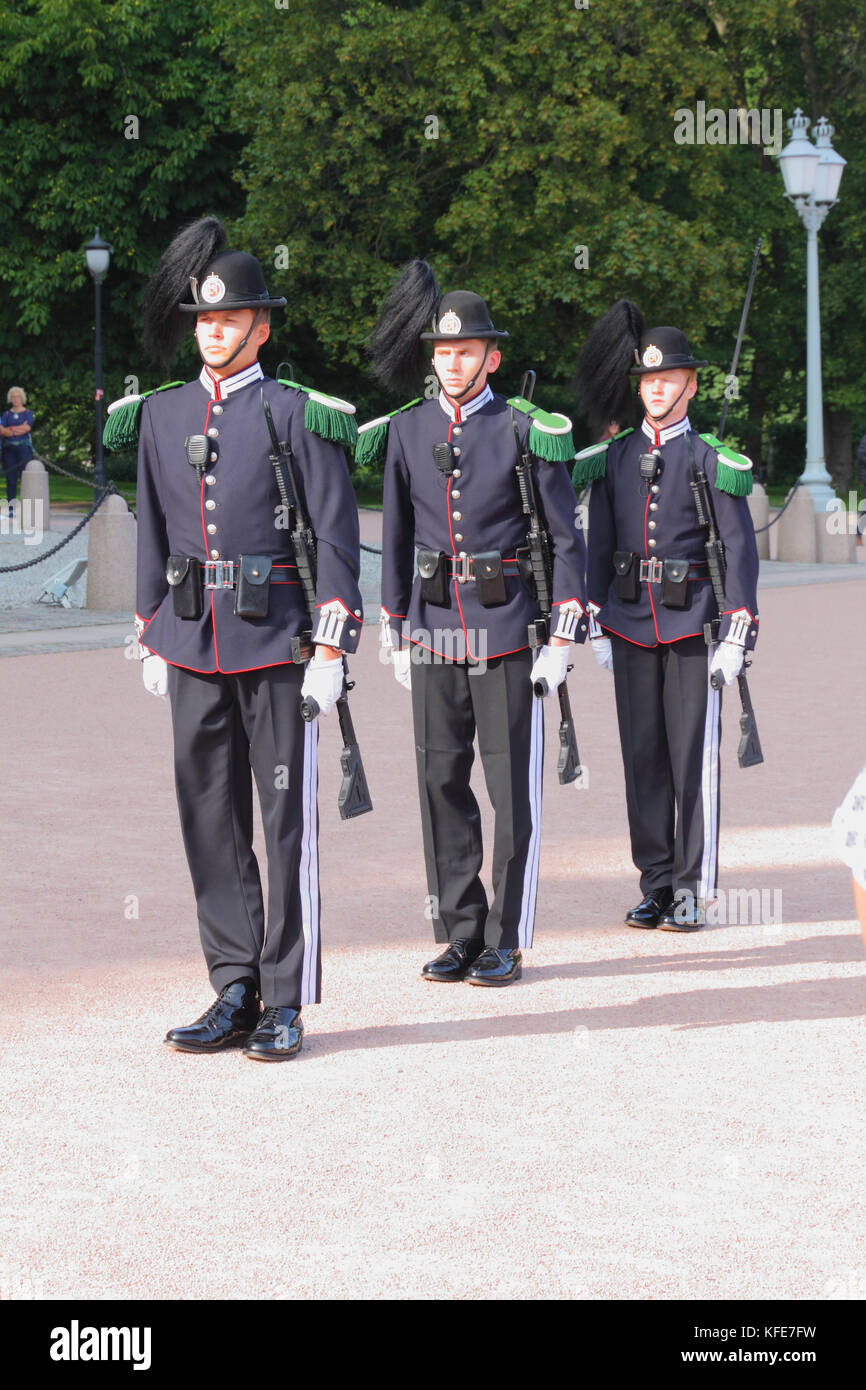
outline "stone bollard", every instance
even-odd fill
[[[34,456],[28,462],[21,475],[20,499],[22,525],[30,531],[35,531],[41,536],[50,531],[50,505],[49,476],[44,464],[38,457]]]
[[[766,491],[760,482],[754,481],[752,491],[747,500],[753,524],[756,530],[767,526],[769,519],[769,503]],[[770,557],[770,540],[769,531],[763,530],[755,536],[759,559],[767,561]]]
[[[95,610],[134,612],[136,592],[136,522],[123,498],[117,494],[111,494],[103,503],[89,524],[86,608]]]
[[[817,530],[815,509],[808,489],[802,486],[797,488],[794,496],[775,528],[778,533],[777,560],[804,563],[815,563],[817,558]]]
[[[842,500],[837,498],[835,506],[831,505],[830,510],[816,512],[816,541],[817,559],[819,563],[856,563],[856,519],[848,513]]]

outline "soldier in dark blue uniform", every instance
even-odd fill
[[[317,725],[301,719],[301,698],[311,695],[326,714],[342,691],[344,653],[356,650],[362,627],[357,509],[340,444],[354,435],[353,407],[264,377],[256,355],[269,334],[269,311],[287,301],[269,297],[259,262],[244,253],[222,250],[223,232],[216,219],[204,219],[177,237],[152,278],[146,309],[146,338],[156,355],[169,360],[184,322],[193,324],[204,365],[196,381],[116,403],[108,418],[107,442],[117,448],[139,435],[137,621],[146,687],[171,698],[177,795],[183,836],[196,897],[202,945],[217,1000],[194,1025],[171,1029],[165,1040],[173,1049],[206,1052],[243,1042],[248,1058],[282,1060],[297,1053],[302,1039],[301,1006],[320,1000],[320,907],[317,847]],[[291,443],[296,480],[318,538],[317,613],[306,613],[289,536],[289,524],[269,459],[270,441],[261,399],[263,389],[281,439]],[[268,907],[265,913],[258,865],[253,850],[252,772],[259,793],[268,862]]]
[[[381,379],[394,389],[405,388],[432,364],[440,389],[434,398],[419,400],[359,430],[358,461],[384,454],[382,606],[383,641],[391,652],[398,681],[411,687],[425,857],[436,939],[448,948],[422,969],[425,979],[491,986],[508,985],[521,974],[521,949],[532,945],[538,877],[544,713],[531,681],[545,678],[552,693],[565,676],[570,641],[585,641],[584,551],[566,464],[571,448],[571,422],[493,393],[487,379],[500,363],[499,343],[508,335],[494,326],[483,300],[465,290],[442,296],[426,262],[412,262],[398,282],[373,335],[373,357]],[[535,661],[528,645],[528,624],[540,615],[528,573],[527,524],[516,474],[515,424],[521,447],[533,453],[535,485],[551,535],[553,552],[551,636]],[[495,816],[492,902],[482,887],[480,813],[469,784],[476,735]]]
[[[644,332],[636,308],[623,300],[598,324],[585,348],[578,371],[585,406],[598,434],[612,418],[622,422],[630,410],[626,372],[638,379],[643,415],[640,425],[577,454],[573,477],[576,488],[592,483],[589,507],[588,592],[591,642],[600,664],[613,670],[633,859],[641,874],[642,901],[625,918],[628,926],[688,931],[704,925],[706,904],[715,897],[718,865],[720,694],[709,681],[718,669],[731,684],[756,641],[758,556],[747,498],[752,483],[751,462],[708,435],[698,436],[691,428],[686,408],[697,389],[697,369],[708,364],[693,357],[684,333],[667,325]],[[693,461],[708,476],[719,533],[725,547],[727,608],[720,616],[717,647],[708,651],[703,627],[718,615],[705,555],[706,530],[699,524],[691,483]],[[621,377],[614,369],[620,355]]]

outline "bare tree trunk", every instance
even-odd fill
[[[824,427],[826,466],[831,478],[833,487],[838,491],[845,493],[851,485],[853,448],[851,415],[847,410],[831,410],[824,406]]]

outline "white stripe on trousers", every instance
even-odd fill
[[[532,825],[532,831],[525,864],[521,913],[518,928],[518,947],[527,949],[531,947],[533,938],[537,893],[541,831],[542,776],[544,744],[544,699],[534,697],[531,721],[531,734],[528,779],[528,794]]]
[[[714,689],[710,682],[710,667],[714,650],[708,648],[708,694],[705,720],[701,776],[701,784],[704,837],[704,843],[700,881],[698,887],[698,897],[705,902],[715,899],[717,887],[716,878],[719,806],[719,717],[721,692]]]
[[[319,884],[317,818],[317,759],[318,725],[316,719],[305,723],[304,738],[302,806],[303,819],[299,881],[304,949],[300,1006],[315,1002],[320,943],[319,936]]]

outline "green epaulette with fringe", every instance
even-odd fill
[[[305,427],[325,440],[351,449],[355,447],[358,435],[355,406],[345,400],[327,395],[312,388],[293,381],[279,379],[279,384],[287,388],[297,389],[306,395],[304,418]]]
[[[572,474],[572,482],[575,489],[582,488],[591,482],[605,475],[607,450],[613,439],[619,440],[633,432],[633,428],[627,428],[613,437],[587,447],[574,455],[574,468]]]
[[[528,449],[535,456],[551,462],[570,461],[574,455],[571,420],[565,415],[547,412],[522,397],[513,397],[508,400],[508,405],[529,416],[531,421],[528,439]]]
[[[423,398],[417,398],[384,416],[375,418],[361,426],[358,430],[357,444],[355,450],[355,463],[359,467],[383,463],[386,453],[388,432],[391,420],[398,414],[419,404]]]
[[[103,433],[103,444],[106,449],[115,453],[128,451],[137,448],[139,435],[141,407],[144,400],[157,393],[184,385],[183,381],[174,381],[141,393],[122,397],[107,406],[107,417]]]
[[[718,460],[715,487],[734,496],[749,496],[752,491],[753,479],[752,462],[748,457],[729,448],[713,435],[708,433],[699,435],[701,439],[716,451]]]

